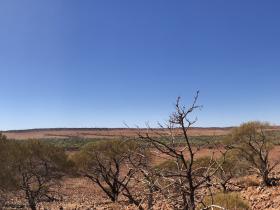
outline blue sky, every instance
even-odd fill
[[[279,95],[280,85],[280,2],[276,0],[210,0],[100,0],[0,0],[0,129],[16,129],[50,127],[122,127],[124,122],[132,126],[137,125],[143,126],[148,120],[152,125],[156,122],[166,120],[173,107],[176,97],[181,95],[185,104],[189,103],[198,88],[201,92],[199,102],[205,107],[197,113],[199,121],[197,126],[232,126],[248,120],[262,120],[280,124],[280,99]]]

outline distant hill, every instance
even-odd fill
[[[147,128],[136,129],[138,128],[46,128],[42,129],[35,129],[19,130],[15,130],[3,131],[3,133],[9,137],[7,138],[20,139],[25,139],[60,138],[69,138],[79,136],[79,137],[97,139],[106,139],[126,137],[136,137],[139,132],[143,133],[147,132]],[[229,133],[233,127],[194,127],[189,129],[189,136],[198,136],[219,135],[225,135]],[[156,128],[148,130],[151,135],[157,135],[153,132],[164,135],[168,135],[168,130],[164,129],[159,129]],[[280,126],[273,126],[269,129],[274,130],[280,130]]]
[[[144,133],[148,130],[145,128],[138,129],[134,128],[45,128],[43,129],[38,129],[16,130],[12,130],[2,132],[9,137],[7,138],[19,139],[54,138],[68,138],[76,136],[87,138],[112,138],[129,137],[133,137],[137,136],[138,132]],[[191,136],[210,135],[224,135],[228,133],[232,128],[232,127],[221,128],[217,127],[205,128],[199,127],[191,128],[189,132]],[[168,131],[164,129],[150,129],[151,135],[155,131],[161,134],[168,134]]]

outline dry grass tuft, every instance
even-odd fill
[[[213,204],[216,205],[220,206],[228,210],[248,210],[250,209],[248,204],[240,197],[239,193],[233,192],[229,193],[218,193],[213,196]],[[204,200],[204,204],[205,202],[206,206],[210,206],[212,203],[212,201],[211,197],[206,197]]]

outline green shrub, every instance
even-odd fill
[[[38,203],[46,200],[48,201],[52,201],[59,197],[59,192],[54,192],[51,187],[57,186],[59,181],[68,170],[71,165],[63,149],[55,147],[55,146],[34,140],[22,141],[15,141],[0,137],[0,192],[6,192],[16,190],[22,190],[31,209],[35,209]]]
[[[136,141],[131,141],[110,140],[106,141],[102,141],[95,143],[89,143],[82,148],[80,152],[72,156],[77,168],[82,175],[88,178],[99,186],[102,191],[114,202],[118,201],[119,194],[126,190],[125,196],[127,195],[131,202],[135,203],[135,200],[132,200],[132,198],[128,188],[129,184],[139,167],[143,167],[149,160],[148,156],[148,152],[139,145]],[[129,164],[129,171],[127,167]]]

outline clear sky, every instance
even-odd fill
[[[147,120],[152,124],[158,121],[166,120],[173,107],[176,97],[180,95],[185,103],[189,103],[198,88],[201,92],[199,103],[205,107],[197,113],[199,121],[198,126],[232,126],[248,120],[262,120],[280,124],[280,0],[120,0],[0,0],[0,129],[16,129],[50,127],[123,127],[124,122],[132,126],[137,125],[143,126]]]

